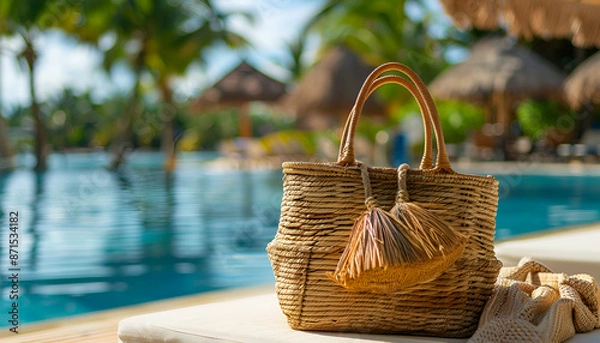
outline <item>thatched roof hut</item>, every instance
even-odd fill
[[[465,61],[446,70],[430,83],[430,90],[435,97],[445,99],[458,99],[490,106],[488,116],[488,122],[499,122],[507,129],[513,119],[511,106],[521,100],[529,98],[545,98],[562,99],[562,85],[566,77],[559,69],[535,54],[523,48],[516,46],[507,39],[488,39],[479,42],[473,46],[470,58]]]
[[[431,82],[430,89],[434,96],[441,98],[450,98],[461,99],[474,102],[485,102],[494,94],[501,93],[515,101],[527,98],[545,97],[560,98],[562,91],[561,86],[565,78],[564,74],[557,68],[539,56],[504,39],[488,39],[476,43],[472,48],[470,57],[464,62],[447,69]]]
[[[252,133],[252,129],[247,106],[249,102],[257,101],[270,102],[276,102],[286,91],[286,85],[262,73],[243,60],[238,66],[228,73],[211,87],[207,89],[198,97],[191,102],[191,108],[197,111],[221,107],[239,107],[241,111],[240,126],[240,137],[250,137]]]
[[[596,0],[515,0],[440,0],[446,13],[450,16],[456,26],[462,28],[472,27],[485,30],[493,30],[505,26],[509,32],[519,37],[530,39],[534,36],[558,38],[570,38],[574,46],[583,47],[600,46],[600,2]]]
[[[341,122],[344,122],[354,103],[362,84],[373,68],[365,63],[355,54],[345,47],[339,46],[333,48],[305,75],[288,96],[282,99],[282,106],[290,110],[297,118],[298,124],[302,128],[319,129],[335,126],[339,126]],[[383,114],[383,106],[375,100],[373,95],[367,102],[364,109],[364,114]]]
[[[446,70],[430,83],[430,91],[436,98],[451,99],[458,99],[480,104],[484,107],[486,114],[484,131],[475,134],[477,144],[498,148],[507,152],[508,146],[514,137],[511,131],[511,125],[515,119],[515,105],[522,100],[531,98],[536,99],[554,99],[559,101],[563,99],[562,86],[566,76],[559,69],[537,55],[523,48],[514,45],[509,39],[486,39],[475,44],[471,51],[471,56],[465,61]]]
[[[600,104],[600,52],[598,52],[579,65],[567,78],[564,85],[564,89],[567,100],[574,108],[578,109],[584,104],[589,102],[597,104]]]
[[[223,77],[211,87],[207,89],[197,98],[193,101],[192,106],[196,106],[200,107],[205,106],[221,104],[237,104],[255,101],[263,101],[272,102],[278,100],[285,92],[285,84],[282,83],[264,74],[256,69],[244,61]]]

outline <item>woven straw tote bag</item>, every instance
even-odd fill
[[[409,68],[399,63],[387,63],[375,69],[368,77],[360,91],[355,105],[345,125],[337,163],[287,162],[283,164],[284,182],[280,221],[277,234],[267,248],[276,280],[276,290],[280,306],[291,328],[301,330],[383,333],[395,333],[447,337],[468,337],[476,330],[480,315],[493,289],[501,264],[495,257],[493,243],[498,196],[498,181],[491,177],[460,174],[452,170],[446,150],[438,114],[430,94],[421,79]],[[446,209],[438,215],[467,238],[466,245],[454,263],[436,277],[396,291],[385,293],[348,290],[335,282],[327,275],[334,272],[347,244],[355,221],[365,210],[365,187],[361,174],[360,164],[354,157],[354,138],[362,106],[371,92],[380,85],[391,82],[406,86],[419,103],[425,122],[425,150],[420,169],[409,169],[406,176],[406,186],[412,202],[435,203]],[[389,209],[394,206],[398,187],[398,174],[396,168],[367,168],[372,196],[382,208]],[[436,163],[433,167],[433,139],[432,126],[436,136],[437,152]],[[404,73],[414,84],[399,76],[382,74],[389,71]]]

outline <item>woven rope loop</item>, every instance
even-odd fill
[[[361,173],[362,182],[364,187],[365,197],[365,204],[368,210],[370,210],[377,206],[377,203],[375,199],[372,195],[372,189],[368,171],[367,165],[361,162],[358,162]]]
[[[405,203],[410,201],[409,198],[407,186],[407,173],[410,168],[408,164],[403,164],[398,167],[398,189],[396,199],[396,203]]]
[[[365,204],[368,210],[372,210],[373,208],[377,207],[377,203],[374,197],[372,196],[371,196],[366,199]]]

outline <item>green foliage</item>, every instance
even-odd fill
[[[378,132],[383,131],[390,127],[391,123],[384,123],[376,121],[369,117],[361,117],[359,122],[357,126],[356,135],[362,136],[368,140],[373,144],[376,140],[376,136]]]
[[[295,57],[291,67],[295,77],[298,72],[298,57],[303,43],[310,32],[315,32],[321,36],[322,50],[337,45],[345,45],[359,55],[368,63],[375,66],[390,61],[396,61],[407,65],[412,69],[427,83],[440,73],[448,64],[444,54],[447,49],[456,47],[467,48],[473,41],[474,37],[458,30],[450,25],[442,26],[440,19],[432,12],[426,0],[404,0],[400,1],[378,0],[329,0],[308,24],[306,29],[300,34],[299,42],[289,48],[289,54]],[[383,87],[376,92],[382,99],[392,106],[397,106],[408,97],[397,87]]]
[[[41,108],[44,120],[47,124],[49,135],[49,143],[53,149],[59,150],[73,148],[81,148],[108,145],[113,137],[118,116],[117,109],[122,109],[122,102],[117,99],[111,99],[102,104],[97,104],[92,101],[89,93],[77,94],[70,89],[66,89],[43,104]],[[15,107],[11,112],[8,123],[12,128],[27,128],[33,125],[30,115],[30,109],[25,107]],[[19,139],[15,144],[19,150],[32,144],[30,139]],[[98,141],[98,136],[108,132],[106,139]]]
[[[71,32],[86,41],[97,43],[108,34],[115,38],[113,44],[104,50],[104,65],[108,69],[119,61],[126,61],[135,70],[143,70],[149,72],[158,80],[167,79],[171,76],[183,74],[192,62],[201,61],[203,53],[206,49],[218,43],[224,43],[230,46],[237,46],[246,42],[242,37],[227,30],[225,23],[229,13],[222,13],[216,10],[209,0],[184,0],[162,1],[136,0],[127,1],[111,0],[107,1],[84,1],[85,5],[81,13],[81,25],[72,29]]]
[[[372,65],[377,65],[390,61],[399,61],[410,66],[426,81],[430,80],[442,70],[446,63],[442,55],[442,44],[439,40],[432,37],[428,29],[437,19],[427,15],[429,11],[423,1],[411,0],[394,1],[382,0],[354,0],[350,1],[330,0],[309,24],[316,32],[320,34],[325,47],[343,44],[356,52]],[[425,15],[418,17],[412,17],[408,15],[406,9],[409,5]]]
[[[252,128],[253,136],[260,137],[278,131],[290,130],[294,128],[294,120],[285,116],[280,113],[269,111],[265,108],[259,108],[251,112]]]
[[[259,140],[264,150],[267,154],[286,155],[302,154],[305,155],[314,155],[317,150],[317,133],[313,132],[297,130],[285,130],[272,133],[263,137]]]
[[[189,122],[188,123],[189,131],[194,132],[197,136],[197,148],[203,150],[214,150],[218,147],[218,143],[224,139],[230,139],[236,137],[239,132],[239,116],[234,109],[229,110],[208,112],[198,115]]]
[[[450,144],[463,143],[471,132],[481,128],[485,122],[483,109],[474,105],[458,101],[439,101],[437,104],[438,110],[440,114],[440,118],[443,129],[446,142]]]
[[[58,96],[46,102],[42,108],[42,112],[46,114],[50,136],[50,143],[54,149],[58,149],[80,147],[87,147],[91,146],[91,140],[96,124],[100,120],[97,110],[97,106],[91,102],[89,94],[77,95],[71,90],[65,90]]]
[[[88,94],[77,94],[67,90],[41,106],[42,118],[50,133],[50,144],[56,149],[101,146],[107,146],[125,135],[120,122],[124,118],[130,118],[134,146],[158,147],[165,121],[163,114],[164,105],[146,100],[139,82],[142,76],[153,76],[149,91],[158,90],[163,102],[170,106],[173,102],[171,80],[184,73],[192,63],[201,63],[205,51],[218,43],[234,47],[246,44],[244,38],[228,30],[226,24],[231,13],[223,13],[216,9],[210,0],[176,0],[162,1],[140,0],[111,0],[103,1],[81,0],[2,0],[0,4],[0,35],[19,35],[24,41],[24,51],[18,54],[22,61],[29,57],[33,71],[36,55],[35,38],[49,28],[58,28],[76,37],[81,41],[98,45],[104,55],[104,65],[108,71],[117,63],[126,63],[134,73],[136,81],[131,94],[120,95],[101,104],[94,103]],[[303,72],[302,59],[307,36],[314,33],[321,35],[325,46],[345,44],[374,64],[392,60],[400,61],[411,66],[427,81],[443,67],[445,62],[441,56],[442,42],[432,38],[427,26],[436,20],[427,16],[427,7],[421,0],[404,0],[397,2],[382,0],[329,0],[290,46],[292,75],[297,78]],[[219,141],[238,136],[239,116],[235,110],[220,111],[193,116],[178,108],[174,117],[176,135],[186,149],[215,149]],[[277,118],[274,113],[252,113],[253,131],[256,136],[261,137],[275,131],[288,132],[287,136],[297,138],[308,147],[315,142],[314,137],[305,138],[304,134],[290,133],[293,124],[290,120]],[[448,141],[464,139],[465,131],[477,124],[469,120],[473,115],[442,115],[443,124],[464,131]],[[388,126],[362,118],[357,133],[373,142],[376,133]],[[29,109],[23,108],[10,119],[11,125],[32,128],[34,121],[18,113],[31,113]],[[418,17],[407,16],[405,6],[418,6],[425,15]],[[397,99],[395,90],[386,87],[381,93],[385,99]],[[468,110],[448,108],[463,113]]]
[[[53,149],[57,150],[78,148],[101,147],[109,147],[117,138],[118,132],[117,127],[124,114],[128,100],[125,96],[118,96],[105,100],[101,103],[95,103],[89,93],[78,94],[68,89],[43,104],[42,109],[50,133],[49,142]],[[152,103],[146,102],[139,108],[142,114],[132,125],[134,139],[132,143],[136,147],[158,148],[160,144],[162,124],[163,105],[159,103]],[[9,116],[8,125],[15,128],[27,128],[33,125],[29,115],[29,108],[16,107]],[[181,108],[174,107],[174,121],[176,126],[180,131],[184,126],[182,119],[185,115]],[[19,150],[32,144],[29,139],[20,139],[16,143]]]
[[[178,0],[162,1],[140,0],[112,0],[99,2],[89,0],[82,13],[83,25],[71,31],[83,40],[99,43],[102,38],[113,37],[112,45],[103,47],[104,60],[103,65],[109,71],[117,62],[125,62],[134,72],[134,85],[129,103],[124,113],[135,127],[122,129],[123,133],[119,138],[124,143],[129,139],[125,136],[133,129],[139,144],[153,146],[162,139],[162,147],[167,151],[171,151],[175,143],[171,134],[173,128],[171,118],[152,111],[138,112],[141,105],[141,80],[145,74],[153,77],[153,85],[160,93],[164,106],[174,106],[172,81],[176,76],[183,75],[193,62],[203,62],[204,51],[217,44],[225,44],[232,47],[244,44],[245,40],[240,36],[228,30],[225,25],[228,13],[222,13],[215,8],[210,0]],[[222,131],[214,131],[201,136],[214,135],[217,139]],[[193,142],[187,137],[186,144]],[[160,135],[159,130],[164,130],[164,134]],[[85,24],[89,17],[89,26]]]
[[[445,142],[449,144],[456,144],[464,142],[468,137],[470,133],[482,127],[484,123],[484,112],[481,108],[465,102],[448,100],[436,101],[441,123],[444,133]],[[414,102],[401,107],[394,115],[397,120],[401,120],[408,116],[416,115],[420,116],[420,111],[418,105]]]
[[[186,114],[182,120],[182,125],[185,127],[185,131],[181,137],[179,146],[185,150],[214,150],[218,148],[218,144],[223,140],[232,139],[239,136],[240,123],[239,122],[239,109],[231,109],[211,111],[198,114]],[[251,112],[251,117],[254,137],[262,137],[278,131],[284,131],[292,129],[293,125],[293,121],[277,115],[277,114],[264,111],[264,109],[259,109]]]
[[[31,38],[32,31],[53,28],[62,28],[73,27],[77,21],[81,0],[56,0],[52,1],[44,0],[30,0],[26,1],[16,0],[2,0],[0,6],[0,34],[14,34],[16,33],[25,37]]]
[[[123,95],[118,95],[106,100],[99,104],[96,108],[98,119],[96,122],[95,129],[91,142],[92,146],[97,146],[108,147],[116,140],[118,132],[117,128],[120,118],[124,116],[124,111],[127,107],[128,99]]]
[[[520,104],[516,112],[519,123],[523,134],[535,141],[542,139],[548,130],[556,128],[561,129],[561,131],[572,130],[574,126],[572,124],[574,115],[572,111],[563,109],[557,102],[549,100],[543,101],[527,100]],[[566,128],[565,123],[572,123],[567,126]]]
[[[9,138],[13,147],[15,152],[26,150],[33,146],[33,137],[31,137],[28,131],[29,128],[33,127],[33,121],[28,108],[23,106],[15,106],[7,111],[7,116],[6,120],[9,131]]]
[[[56,150],[79,148],[101,147],[108,148],[117,138],[118,132],[117,127],[124,114],[128,100],[125,96],[116,96],[99,103],[94,102],[89,93],[78,94],[68,88],[42,105],[42,110],[50,135],[49,144]],[[216,150],[221,141],[239,136],[239,111],[235,108],[198,114],[189,114],[183,106],[173,106],[173,118],[179,149],[187,151],[202,150]],[[134,142],[132,142],[135,147],[159,148],[164,111],[164,104],[145,102],[140,109],[142,115],[132,125]],[[293,127],[294,121],[258,106],[251,114],[254,137],[261,137],[280,131],[290,131]],[[28,107],[17,107],[12,110],[7,119],[8,126],[14,128],[22,128],[24,132],[33,125]],[[17,142],[13,142],[19,151],[32,146],[32,140],[26,135],[20,135]]]
[[[3,0],[0,6],[0,35],[11,36],[20,40],[22,46],[16,56],[22,66],[27,66],[28,72],[31,115],[35,123],[34,128],[35,135],[34,150],[37,162],[35,167],[36,171],[46,169],[46,152],[47,136],[44,119],[41,114],[37,103],[35,73],[38,55],[37,46],[37,39],[40,33],[51,28],[64,28],[72,26],[77,17],[78,1],[55,1],[33,0],[29,1],[11,0]]]

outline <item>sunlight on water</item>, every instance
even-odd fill
[[[21,322],[25,323],[223,288],[233,288],[274,282],[265,247],[276,233],[282,194],[281,171],[264,172],[218,171],[205,167],[206,160],[214,158],[214,154],[182,154],[176,172],[168,178],[162,170],[162,156],[157,153],[139,153],[132,155],[123,171],[111,172],[104,169],[108,156],[103,153],[86,154],[52,155],[49,172],[40,175],[26,169],[0,174],[0,223],[7,223],[8,211],[19,211],[20,244],[19,249]],[[600,220],[600,176],[565,177],[534,175],[520,175],[502,195],[497,220],[497,238],[501,239],[554,227],[578,224]],[[7,277],[9,259],[3,258],[1,264],[3,278]],[[0,305],[9,309],[10,301],[3,295]],[[2,237],[8,237],[8,224],[1,227]],[[1,244],[2,256],[7,256],[6,244]],[[27,157],[20,162],[27,164]]]
[[[500,197],[497,219],[496,239],[504,239],[518,235],[535,232],[557,227],[570,226],[600,221],[600,176],[596,175],[557,176],[553,175],[522,175],[518,182]],[[498,177],[502,184],[502,177]]]
[[[103,170],[105,155],[52,155],[50,170],[42,175],[23,168],[0,176],[1,209],[0,221],[6,223],[8,211],[19,211],[20,241],[19,254],[21,319],[22,323],[223,288],[246,286],[273,282],[273,277],[264,248],[276,232],[282,185],[280,172],[209,171],[202,168],[203,156],[183,157],[179,169],[169,178],[162,172],[162,158],[160,154],[147,153],[133,156],[124,170],[114,173]],[[8,260],[2,259],[3,274],[8,268]],[[3,297],[2,306],[8,308],[10,303]],[[6,226],[2,228],[3,237],[7,237]]]

